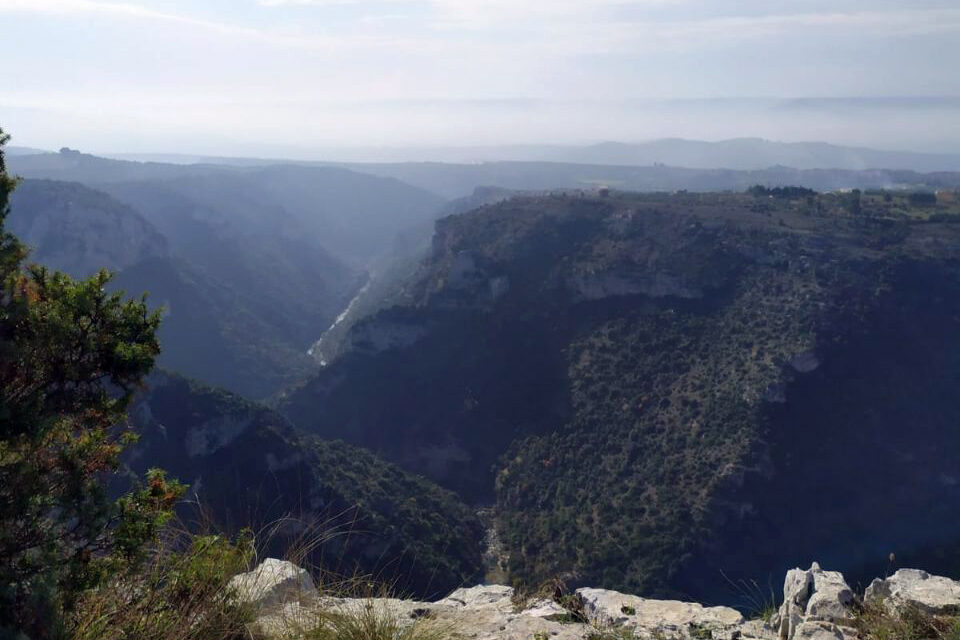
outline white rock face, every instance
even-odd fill
[[[622,626],[633,629],[638,639],[663,638],[688,640],[709,630],[715,640],[756,637],[738,632],[737,627],[744,620],[738,612],[724,607],[704,607],[695,603],[649,600],[605,590],[586,589],[579,591],[589,623],[571,621],[570,612],[550,599],[534,599],[518,609],[513,601],[514,589],[493,584],[457,589],[444,599],[432,603],[384,598],[360,599],[315,597],[311,602],[296,598],[281,605],[282,598],[269,598],[274,605],[264,612],[252,629],[254,636],[265,639],[299,637],[312,621],[321,620],[320,611],[350,614],[371,610],[390,617],[402,625],[414,624],[416,620],[424,620],[441,628],[454,630],[458,638],[480,640],[529,640],[535,638],[548,638],[552,640],[585,640],[601,630]],[[292,576],[289,566],[282,571]]]
[[[261,611],[279,608],[288,603],[317,598],[317,591],[311,577],[307,571],[290,562],[274,559],[266,559],[253,571],[234,576],[229,583],[229,588],[235,589],[239,598],[254,605]]]
[[[841,621],[849,618],[851,614],[851,607],[855,599],[853,592],[847,584],[842,574],[835,571],[823,571],[815,562],[811,570],[813,581],[813,592],[807,603],[806,610],[806,617],[816,620]]]
[[[736,610],[726,607],[705,607],[699,604],[676,601],[652,600],[602,589],[584,588],[575,592],[582,598],[587,615],[592,621],[613,625],[623,625],[637,628],[669,630],[679,630],[692,626],[701,628],[718,630],[734,627],[744,622],[743,616]]]
[[[579,618],[553,600],[540,598],[519,605],[514,602],[514,589],[498,585],[481,585],[457,590],[435,603],[385,598],[363,599],[322,597],[317,592],[308,574],[291,563],[268,559],[254,571],[234,578],[231,583],[245,599],[261,607],[261,615],[250,629],[253,640],[283,640],[303,637],[305,633],[332,615],[377,614],[402,627],[417,624],[434,625],[445,634],[464,640],[590,640],[628,631],[638,640],[690,640],[708,638],[715,640],[856,640],[857,634],[849,625],[855,596],[840,573],[822,570],[815,562],[808,570],[792,569],[784,580],[784,604],[769,624],[759,620],[745,621],[739,612],[727,607],[708,607],[695,603],[648,599],[603,589],[580,588],[572,597],[580,600]],[[876,580],[867,591],[867,598],[879,598],[893,604],[912,603],[934,613],[960,612],[960,583],[914,570],[902,570],[886,580]]]
[[[851,616],[850,606],[855,602],[854,594],[839,572],[823,571],[815,561],[809,570],[793,569],[787,573],[784,583],[784,601],[773,621],[773,626],[779,628],[779,637],[783,640],[790,640],[799,637],[798,633],[806,622],[843,622]],[[803,631],[808,634],[816,631],[812,626]]]
[[[513,607],[511,600],[514,590],[510,587],[499,585],[479,585],[474,587],[457,589],[444,599],[437,602],[437,606],[447,606],[455,608],[472,609],[489,609],[501,611],[512,611]]]
[[[514,590],[510,587],[495,585],[482,585],[471,588],[456,590],[446,598],[430,606],[439,624],[447,623],[463,637],[481,640],[531,639],[537,637],[548,637],[552,640],[581,640],[586,637],[589,627],[583,624],[565,623],[551,616],[563,617],[567,612],[561,607],[549,600],[537,600],[518,611],[512,601]]]
[[[794,637],[799,640],[851,640],[856,637],[851,633],[846,632],[841,628],[831,623],[819,621],[802,622],[797,628]]]
[[[892,576],[883,580],[875,579],[867,589],[865,595],[866,600],[884,600],[894,607],[909,605],[915,606],[926,612],[938,614],[960,613],[960,582],[944,577],[931,575],[924,571],[913,569],[900,569]]]

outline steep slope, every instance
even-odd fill
[[[103,193],[78,184],[43,180],[25,180],[14,193],[11,203],[13,214],[9,219],[10,230],[33,248],[31,259],[64,271],[75,277],[87,276],[102,268],[116,271],[130,266],[141,260],[167,256],[168,241],[147,221],[135,211]]]
[[[275,236],[311,241],[321,251],[333,252],[340,259],[362,266],[389,250],[396,234],[409,226],[430,221],[442,202],[440,198],[391,179],[379,178],[331,167],[272,166],[256,169],[189,176],[170,181],[130,182],[98,185],[104,190],[144,212],[155,224],[171,233],[179,233],[177,216],[188,215],[190,221],[219,229],[227,228],[256,237]]]
[[[952,427],[960,413],[955,387],[960,371],[960,229],[955,205],[914,209],[906,196],[883,194],[802,196],[794,199],[732,195],[615,195],[607,199],[564,195],[520,198],[438,222],[432,255],[384,309],[352,325],[339,359],[288,397],[283,409],[301,428],[363,444],[479,502],[496,498],[498,527],[512,578],[532,582],[559,574],[576,584],[587,583],[651,594],[685,594],[709,601],[737,597],[720,575],[758,579],[825,551],[843,571],[875,573],[891,551],[907,556],[960,543],[960,524],[949,514],[960,507],[960,436]]]
[[[381,310],[407,301],[405,283],[415,275],[421,261],[429,255],[431,243],[433,225],[425,223],[408,229],[397,238],[395,251],[373,269],[367,282],[335,321],[319,338],[310,349],[311,356],[323,366],[336,359],[347,346],[349,331],[356,322]],[[451,201],[442,207],[441,214],[445,216],[463,213],[488,204],[493,204],[508,199],[514,192],[498,188],[478,187],[471,196]]]
[[[136,296],[149,291],[151,304],[166,306],[166,318],[160,332],[163,366],[252,397],[264,397],[306,375],[313,366],[305,351],[361,284],[360,275],[329,255],[315,243],[294,234],[283,235],[265,230],[257,234],[190,216],[194,205],[185,199],[171,200],[166,192],[144,187],[141,193],[156,206],[170,213],[170,219],[154,215],[146,216],[109,195],[77,183],[27,179],[14,195],[10,226],[34,248],[33,259],[81,277],[105,267],[118,272],[112,286]],[[151,222],[162,221],[161,231]]]
[[[839,145],[822,142],[782,142],[757,138],[738,138],[715,141],[666,138],[639,142],[622,142],[612,141],[586,145],[519,144],[514,145],[453,147],[441,146],[421,147],[316,149],[315,155],[343,162],[372,163],[424,162],[462,164],[508,161],[517,162],[548,162],[634,166],[666,165],[689,168],[759,170],[778,165],[804,169],[896,169],[926,172],[960,170],[960,155],[953,153],[931,153],[883,150]],[[279,164],[278,160],[247,158],[211,157],[170,154],[129,154],[113,157],[163,162],[250,165]],[[790,106],[802,108],[805,101],[798,100]]]
[[[310,328],[299,324],[300,319],[286,315],[284,307],[271,307],[269,299],[263,299],[250,291],[230,285],[210,276],[190,263],[178,258],[144,260],[116,274],[111,286],[131,294],[149,292],[148,301],[151,307],[164,307],[164,320],[158,333],[162,350],[158,362],[163,366],[215,385],[219,385],[252,398],[265,397],[309,373],[313,366],[303,346],[309,344],[308,338],[297,339],[297,335],[308,335]],[[287,330],[293,324],[298,331]]]
[[[154,374],[130,414],[142,437],[128,456],[127,465],[138,473],[158,465],[192,486],[183,513],[188,522],[202,514],[230,532],[249,526],[264,536],[272,536],[263,552],[281,554],[302,539],[323,541],[309,559],[325,570],[349,577],[357,572],[379,578],[402,592],[424,596],[442,595],[479,577],[481,528],[474,514],[451,493],[379,459],[364,450],[342,443],[298,436],[285,419],[270,410],[223,391],[204,387],[174,375]]]
[[[137,183],[126,185],[108,185],[117,197],[136,204],[169,236],[178,254],[207,277],[221,283],[247,308],[249,321],[257,324],[256,332],[284,345],[287,352],[279,361],[306,363],[305,351],[322,330],[328,326],[363,282],[363,275],[335,258],[314,238],[293,221],[280,210],[274,209],[254,226],[244,222],[225,219],[224,210],[208,210],[164,185],[153,183]],[[251,386],[237,387],[224,380],[214,380],[217,384],[250,393]],[[267,390],[256,395],[275,390],[284,383],[279,378],[274,382],[259,387]],[[270,373],[291,382],[296,375],[293,371],[285,377],[279,369]],[[253,384],[261,372],[246,370]]]

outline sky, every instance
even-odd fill
[[[290,0],[0,0],[0,126],[14,135],[14,144],[56,149],[65,146],[96,152],[150,152],[309,157],[343,147],[459,146],[547,143],[580,144],[609,140],[629,142],[668,137],[714,140],[745,136],[787,141],[813,140],[890,149],[960,152],[960,2],[951,0]]]

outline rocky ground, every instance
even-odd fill
[[[849,640],[866,637],[855,619],[868,605],[892,612],[908,610],[929,616],[960,615],[960,582],[912,569],[903,569],[886,578],[874,580],[862,595],[855,594],[839,572],[822,570],[816,562],[808,570],[794,569],[786,574],[781,607],[766,619],[747,620],[735,609],[668,600],[654,600],[603,589],[583,588],[571,594],[558,593],[553,597],[520,598],[510,586],[484,585],[458,589],[442,600],[430,602],[384,598],[339,598],[322,595],[307,571],[289,562],[267,559],[252,572],[236,576],[230,584],[243,599],[256,606],[260,614],[250,633],[253,637],[265,640],[302,637],[334,616],[368,617],[401,630],[416,625],[440,635],[425,635],[431,639],[454,638],[485,640],[705,640]]]

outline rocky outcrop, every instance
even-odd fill
[[[744,622],[743,616],[737,611],[728,607],[705,607],[701,604],[664,600],[653,600],[602,589],[584,588],[576,592],[583,603],[584,609],[589,619],[600,624],[631,627],[641,629],[658,629],[668,631],[680,631],[687,628],[704,628],[716,630],[731,630]]]
[[[541,598],[519,603],[513,588],[499,585],[481,585],[459,589],[438,602],[423,602],[390,598],[357,599],[351,598],[315,598],[311,604],[303,600],[301,591],[277,589],[268,593],[287,594],[286,600],[271,599],[251,631],[264,640],[282,637],[301,637],[311,624],[316,624],[327,615],[375,615],[405,625],[426,621],[441,628],[455,630],[458,638],[482,640],[510,640],[548,637],[552,640],[580,640],[599,637],[605,632],[617,629],[630,629],[639,639],[668,638],[674,639],[713,638],[717,640],[752,637],[743,635],[740,628],[744,618],[735,610],[724,607],[706,607],[693,603],[651,600],[605,590],[582,589],[571,597],[582,603],[585,618],[568,610],[553,600]],[[244,581],[254,580],[253,573],[242,576]]]
[[[640,640],[853,640],[862,636],[851,626],[863,605],[839,572],[823,570],[816,562],[808,570],[790,569],[784,580],[783,603],[771,620],[745,620],[741,613],[728,607],[676,601],[649,599],[604,589],[582,588],[572,593],[547,597],[520,598],[513,588],[500,585],[482,585],[458,589],[439,601],[429,602],[391,598],[342,598],[319,595],[307,572],[290,563],[270,559],[251,572],[235,577],[231,583],[242,598],[256,606],[261,614],[250,633],[261,640],[304,637],[310,628],[340,616],[368,616],[400,628],[416,624],[435,625],[451,637],[480,640],[521,640],[544,638],[555,640],[611,640],[628,637]],[[960,582],[907,568],[888,578],[872,582],[863,599],[892,607],[911,605],[933,615],[960,615]]]
[[[883,601],[889,606],[897,608],[911,606],[932,614],[960,614],[960,582],[939,576],[933,576],[922,570],[908,569],[900,569],[893,576],[883,579],[875,579],[865,591],[865,601]]]
[[[234,590],[239,598],[263,610],[267,610],[290,603],[316,597],[317,593],[313,580],[307,571],[290,562],[268,558],[252,571],[235,576],[228,584],[228,589]]]
[[[840,627],[852,617],[851,608],[855,601],[854,593],[839,572],[823,570],[815,561],[809,570],[793,569],[788,572],[784,581],[783,602],[778,612],[771,621],[771,626],[776,629],[781,640],[790,640],[797,638],[825,639],[834,637],[843,638],[845,631]]]
[[[416,624],[435,625],[465,639],[500,640],[539,638],[566,640],[630,637],[645,640],[689,640],[707,638],[714,640],[852,640],[858,636],[850,625],[860,605],[841,573],[822,570],[816,562],[807,570],[789,570],[784,582],[783,604],[771,620],[745,620],[740,612],[725,606],[708,607],[697,603],[649,599],[609,590],[586,588],[555,598],[520,598],[513,588],[499,585],[482,585],[458,589],[439,601],[429,602],[391,598],[343,598],[320,595],[306,571],[288,562],[268,559],[253,571],[234,577],[230,585],[242,599],[256,606],[261,615],[251,629],[252,636],[264,640],[304,637],[311,628],[337,618],[370,616],[400,628]],[[889,579],[874,581],[865,596],[892,604],[913,603],[933,613],[948,613],[960,606],[960,583],[914,570],[902,570]]]

